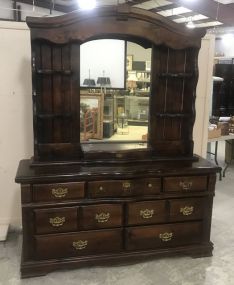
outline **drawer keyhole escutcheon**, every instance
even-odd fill
[[[180,210],[180,214],[181,212],[184,216],[188,216],[192,214],[194,210],[194,207],[192,206],[184,206],[186,207],[181,207]]]
[[[49,223],[54,227],[58,227],[63,226],[63,225],[65,222],[65,217],[54,217],[56,218],[51,218],[49,219]]]
[[[68,193],[68,188],[64,188],[61,187],[57,188],[52,189],[52,195],[57,198],[61,198],[65,197]]]
[[[190,180],[190,182],[188,181],[181,181],[179,185],[180,185],[180,187],[184,190],[190,190],[193,184]]]
[[[86,240],[80,240],[72,243],[73,247],[77,250],[81,250],[86,248],[88,244],[88,241]]]
[[[96,214],[95,219],[96,219],[98,223],[103,223],[108,222],[108,221],[110,217],[110,213],[103,213],[103,212],[99,214]]]
[[[146,210],[141,210],[140,212],[140,216],[144,219],[148,219],[152,218],[154,214],[154,210],[153,209],[149,210],[151,209],[144,209]]]
[[[173,233],[172,232],[168,233],[170,232],[167,232],[159,234],[159,238],[164,242],[167,242],[171,240],[173,236]]]

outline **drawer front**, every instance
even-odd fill
[[[35,230],[37,234],[53,233],[60,232],[76,231],[77,229],[77,216],[78,208],[76,207],[72,207],[70,208],[58,208],[44,209],[40,209],[34,210],[35,220]]]
[[[207,190],[207,176],[186,176],[182,177],[170,177],[164,178],[164,182],[163,183],[164,187],[164,191],[167,192],[186,191],[184,192],[197,191],[203,191]]]
[[[33,185],[33,200],[37,202],[50,201],[55,201],[72,199],[76,199],[83,198],[84,196],[84,190],[85,182],[73,182],[69,183],[51,184],[37,184]]]
[[[201,198],[194,198],[192,199],[174,199],[169,201],[170,205],[170,221],[183,221],[190,220],[203,219],[204,203],[205,200]]]
[[[117,227],[122,225],[122,205],[118,204],[103,204],[99,205],[95,205],[83,206],[80,209],[80,225],[79,223],[80,228],[85,229],[95,229],[104,228]]]
[[[89,182],[88,185],[88,190],[89,196],[93,198],[100,197],[122,197],[126,196],[149,195],[159,194],[161,187],[161,182],[160,178],[150,178],[148,179],[125,180],[117,180],[101,181]]]
[[[35,239],[36,252],[35,253],[37,259],[41,259],[60,258],[92,254],[113,252],[114,253],[122,251],[122,230],[116,229],[117,230],[94,231],[81,232],[72,234],[49,235],[45,236],[36,236]]]
[[[166,216],[167,218],[166,211],[166,203],[163,199],[162,201],[146,201],[142,202],[128,203],[127,207],[128,211],[128,215],[127,224],[130,225],[146,224],[161,223],[166,221]]]
[[[173,224],[153,226],[138,227],[132,228],[127,229],[127,241],[126,246],[127,250],[151,249],[178,246],[197,243],[201,242],[202,238],[202,223],[198,222],[192,222],[194,223]]]

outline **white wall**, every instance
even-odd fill
[[[213,85],[212,77],[213,73],[214,56],[215,44],[215,36],[208,33],[202,40],[202,45],[199,54],[198,62],[199,72],[199,78],[197,87],[196,110],[196,119],[193,132],[194,144],[194,153],[206,158],[207,149],[208,131],[208,127],[209,115]]]
[[[232,58],[234,58],[234,36],[233,39],[231,38],[227,40],[217,39],[215,42],[215,54],[217,55],[221,55],[225,57]]]
[[[7,22],[0,22],[0,61],[1,65],[0,72],[0,159],[0,179],[1,183],[0,192],[0,224],[6,223],[10,223],[14,225],[20,225],[20,218],[21,214],[20,205],[20,187],[14,181],[18,165],[20,159],[25,158],[31,158],[33,151],[32,118],[31,85],[31,61],[30,34],[25,23]]]

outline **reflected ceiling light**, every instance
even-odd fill
[[[90,10],[95,8],[96,6],[96,0],[78,0],[78,4],[80,9],[85,10]]]
[[[233,45],[234,43],[234,34],[225,34],[222,36],[222,40],[225,45]]]
[[[191,19],[189,22],[188,20],[188,24],[187,22],[186,27],[190,29],[194,29],[195,27],[195,25]]]

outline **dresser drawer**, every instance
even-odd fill
[[[99,205],[94,205],[84,206],[80,207],[80,220],[79,224],[80,228],[85,229],[91,229],[108,228],[121,226],[122,224],[123,217],[122,216],[122,205],[118,204],[103,204]]]
[[[149,226],[129,228],[127,229],[126,246],[127,250],[132,250],[161,248],[168,247],[176,246],[180,246],[197,243],[201,242],[202,238],[202,223],[198,222],[192,222],[194,223],[172,224],[153,226]]]
[[[115,180],[101,181],[89,182],[88,185],[88,190],[89,196],[94,198],[97,197],[121,197],[126,196],[149,195],[159,194],[161,187],[161,179],[159,178],[148,178],[146,179],[124,180]]]
[[[35,230],[37,234],[53,233],[58,232],[64,232],[73,231],[77,230],[77,207],[68,207],[66,208],[60,208],[40,209],[34,210],[35,220]]]
[[[194,198],[192,199],[174,199],[169,201],[170,205],[170,221],[183,221],[190,220],[203,219],[204,203],[205,200],[201,198]]]
[[[49,184],[34,184],[33,187],[33,201],[38,202],[60,200],[76,199],[83,198],[84,196],[84,190],[85,182],[73,182],[69,183]]]
[[[84,255],[94,255],[98,253],[117,252],[122,251],[122,230],[118,229],[113,230],[97,231],[92,231],[82,232],[70,234],[50,235],[44,236],[35,236],[36,258],[41,259],[60,258]]]
[[[207,176],[186,176],[182,177],[168,177],[164,178],[163,185],[164,191],[167,192],[186,191],[203,191],[207,190]]]
[[[166,212],[166,204],[164,200],[160,201],[148,201],[140,202],[128,203],[127,206],[127,214],[128,212],[127,223],[129,225],[134,225],[160,223],[165,222],[167,217]]]

